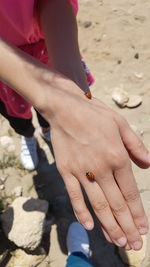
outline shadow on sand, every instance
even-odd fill
[[[58,240],[60,245],[60,247],[63,253],[67,254],[66,243],[66,236],[68,228],[70,223],[76,220],[69,199],[65,186],[57,169],[55,163],[49,164],[44,151],[40,149],[40,163],[37,170],[37,175],[33,177],[35,187],[38,194],[39,198],[46,199],[49,203],[49,209],[48,216],[54,216],[57,227]],[[121,267],[125,266],[122,261],[119,255],[117,247],[107,242],[102,232],[98,221],[94,215],[91,208],[87,198],[85,194],[86,203],[92,214],[95,222],[95,226],[93,230],[88,232],[92,252],[92,256],[91,261],[95,267]]]

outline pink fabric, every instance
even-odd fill
[[[17,46],[24,51],[39,60],[45,64],[49,63],[48,55],[44,40],[43,39],[43,35],[38,24],[38,20],[36,18],[34,10],[35,0],[0,0],[0,36],[9,42]],[[27,102],[19,95],[12,89],[0,81],[0,98],[5,104],[8,114],[14,117],[18,117],[27,119],[32,117],[31,110],[31,105]],[[89,84],[92,84],[94,80],[88,69],[82,59],[82,61],[87,75],[87,77]],[[70,0],[72,4],[75,14],[78,10],[78,0]]]
[[[37,42],[43,38],[43,36],[37,21],[36,16],[36,10],[35,6],[36,0],[0,0],[0,36],[2,37],[9,42],[13,44],[18,46]],[[70,0],[72,4],[75,13],[77,14],[78,8],[78,0]]]
[[[32,117],[31,109],[31,105],[23,98],[18,94],[11,88],[2,82],[0,82],[0,97],[1,99],[5,104],[7,111],[8,114],[14,117],[16,117],[28,119]],[[19,48],[25,52],[36,58],[45,64],[48,64],[48,55],[44,40],[42,40],[38,42],[37,43],[28,45],[20,46]]]

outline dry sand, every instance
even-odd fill
[[[106,0],[80,0],[80,11],[78,16],[79,32],[79,38],[81,50],[88,65],[95,77],[96,81],[93,87],[93,94],[115,110],[124,116],[141,137],[148,149],[150,149],[150,74],[150,40],[149,36],[150,30],[150,2],[147,0],[134,0],[124,1],[114,0],[110,1]],[[60,188],[59,194],[65,202],[65,189],[60,180],[54,164],[47,164],[44,153],[48,156],[49,163],[53,163],[53,159],[47,146],[39,137],[40,145],[45,152],[40,152],[41,163],[38,171],[29,173],[13,166],[0,171],[0,176],[7,176],[4,192],[9,195],[12,189],[18,185],[22,185],[23,189],[23,195],[37,196],[48,199],[52,203],[58,195],[58,190],[55,189],[57,184],[57,189]],[[114,246],[107,244],[100,233],[97,225],[96,229],[90,234],[91,242],[93,250],[93,261],[96,267],[100,266],[105,267],[119,267],[123,266]],[[137,94],[142,95],[143,99],[142,105],[134,109],[119,109],[111,99],[112,90],[117,87],[121,87],[131,94]],[[141,195],[148,216],[150,219],[150,170],[142,170],[133,165],[134,172]],[[49,258],[51,263],[49,266],[45,261],[39,266],[44,267],[50,266],[55,267],[61,267],[65,266],[66,255],[62,253],[57,237],[57,232],[56,225],[54,225],[51,234],[51,244]],[[7,122],[3,119],[1,119],[2,126],[0,136],[11,134],[17,148],[15,154],[18,155],[19,151],[19,138],[14,132],[10,130]],[[143,267],[148,267],[150,263],[149,234],[145,260],[141,265]],[[68,208],[67,218],[70,218],[70,208]],[[1,159],[4,154],[1,152]]]

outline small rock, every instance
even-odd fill
[[[4,184],[1,184],[0,186],[0,190],[4,190],[5,188]]]
[[[112,98],[115,102],[116,103],[121,107],[127,106],[126,105],[127,101],[128,103],[129,97],[128,93],[121,88],[118,88],[114,89],[114,90],[112,94]]]
[[[123,61],[119,60],[118,59],[117,64],[121,64],[122,62]]]
[[[144,75],[142,74],[144,73],[139,73],[135,72],[134,74],[136,78],[141,79],[142,79]]]
[[[145,257],[146,253],[146,244],[147,246],[146,236],[142,236],[143,242],[143,246],[141,250],[137,251],[132,250],[128,251],[126,251],[122,248],[119,248],[119,253],[124,263],[131,265],[129,266],[140,267],[141,265],[141,264],[143,261]]]
[[[142,103],[142,97],[138,95],[131,95],[129,98],[129,100],[126,104],[127,107],[130,108],[134,108],[138,106]]]
[[[14,143],[12,138],[8,136],[1,136],[0,139],[0,145],[5,148],[5,147],[9,147],[8,146],[13,144]]]
[[[44,249],[43,248],[39,248],[37,252],[34,255],[33,253],[31,254],[27,253],[23,250],[22,249],[18,249],[14,252],[12,257],[11,258],[8,264],[8,267],[35,267],[39,265],[39,264],[43,262],[43,261],[46,257],[46,253]]]
[[[134,56],[135,59],[139,59],[139,53],[136,53]]]
[[[33,250],[38,247],[41,241],[43,232],[43,228],[46,214],[48,209],[48,202],[44,200],[29,198],[21,197],[17,197],[9,207],[1,216],[1,220],[3,229],[8,239],[15,243],[18,247],[21,247],[26,249]]]
[[[15,187],[12,191],[12,195],[14,195],[16,197],[20,197],[22,194],[22,190],[23,192],[22,186],[19,186]]]
[[[84,28],[87,28],[91,26],[92,24],[92,22],[90,21],[85,21],[83,24]]]
[[[3,183],[5,182],[7,178],[2,176],[0,178],[0,182],[4,182]]]

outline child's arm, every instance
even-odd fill
[[[58,71],[74,81],[81,89],[87,92],[89,91],[89,87],[87,82],[87,78],[81,62],[81,58],[79,50],[78,39],[78,32],[75,14],[69,0],[62,1],[58,0],[54,0],[50,1],[49,0],[43,1],[40,0],[39,3],[39,15],[41,19],[41,27],[44,32],[47,46],[52,65]]]
[[[85,75],[83,68],[81,64],[81,59],[79,50],[78,39],[78,32],[76,20],[70,1],[71,0],[47,0],[43,1],[39,0],[40,5],[39,6],[39,12],[41,20],[41,25],[44,32],[47,46],[50,58],[55,69],[62,73],[74,81],[82,90],[87,91],[89,90]],[[113,174],[107,174],[103,173],[102,177],[106,178],[100,181],[99,184],[103,190],[109,202],[111,207],[114,211],[114,214],[120,213],[119,221],[125,234],[128,232],[129,239],[132,239],[134,230],[133,230],[132,226],[126,228],[123,221],[123,217],[126,216],[128,212],[124,205],[120,203],[119,192],[117,194],[117,187],[115,190],[115,185],[110,177],[117,177]],[[129,208],[131,212],[136,207],[136,211],[138,206],[137,207],[133,205],[130,203],[134,197],[135,202],[138,203],[138,200],[139,196],[132,189],[133,173],[131,176],[131,166],[129,173],[124,175],[125,165],[120,173],[120,170],[117,175],[119,180],[122,181],[119,185],[121,189],[125,194],[124,196],[127,201]],[[83,182],[81,176],[85,176],[83,172],[80,176],[78,170],[74,170],[77,176],[86,189],[88,186],[84,180]],[[80,203],[77,207],[76,203],[76,212],[80,221],[82,222],[84,221],[83,217],[80,213]],[[96,205],[95,210],[99,210],[96,213],[100,219],[101,207],[101,200],[100,203]],[[105,116],[105,124],[103,129],[102,123],[100,131],[103,130],[107,136],[106,130],[108,122]],[[87,122],[90,128],[92,127],[91,122],[94,118],[90,116]],[[125,189],[125,183],[127,183],[126,176],[130,177],[128,181],[130,185],[129,187]],[[98,160],[97,164],[101,166],[102,169],[101,159],[106,160],[102,157],[100,160],[97,153]],[[89,164],[92,166],[97,159],[93,159],[93,161]],[[120,127],[123,136],[124,135],[123,128],[125,127]],[[140,223],[136,219],[135,224],[138,226]],[[68,186],[68,192],[71,192],[71,186]],[[76,194],[75,190],[72,189],[75,199]],[[127,143],[126,146],[132,146],[132,143]],[[122,141],[126,143],[126,138],[122,138]],[[72,200],[73,205],[75,208],[75,200]],[[114,136],[111,142],[115,143]],[[94,197],[90,197],[88,198],[92,201]],[[108,132],[111,128],[109,124]],[[82,160],[83,154],[81,154],[81,162]],[[77,136],[79,133],[80,129],[78,129]],[[93,136],[95,130],[93,127]],[[130,141],[132,140],[132,137],[129,137]],[[118,162],[121,162],[121,156]],[[134,149],[129,148],[130,151]],[[71,86],[68,90],[71,90]],[[82,107],[81,109],[81,115],[82,113]],[[118,220],[118,215],[116,215],[116,216]],[[99,138],[101,139],[99,133]],[[60,153],[60,148],[58,153]],[[133,213],[133,218],[135,215]],[[57,148],[55,152],[56,154]],[[89,194],[88,189],[87,192]],[[80,161],[79,164],[80,167]]]
[[[56,159],[57,166],[64,180],[75,212],[80,222],[88,229],[92,229],[93,225],[93,219],[86,206],[83,197],[80,184],[82,184],[87,194],[95,213],[111,240],[117,245],[123,246],[128,242],[131,248],[139,249],[143,245],[139,233],[141,228],[145,228],[145,233],[148,226],[147,221],[140,198],[132,171],[128,153],[125,148],[126,147],[129,153],[139,166],[148,167],[150,163],[148,152],[140,140],[132,131],[125,120],[98,100],[94,99],[90,100],[86,98],[81,90],[76,84],[60,74],[20,51],[6,44],[4,41],[0,40],[0,79],[6,82],[20,94],[24,96],[28,101],[38,109],[51,126],[52,142]],[[91,183],[85,176],[88,171],[94,172],[95,177],[95,181]],[[133,245],[138,240],[139,247]]]

